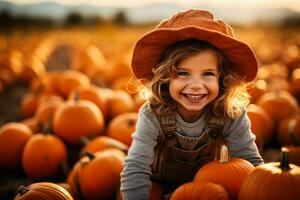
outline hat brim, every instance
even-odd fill
[[[206,41],[219,49],[224,55],[232,68],[246,81],[250,82],[256,77],[258,66],[257,60],[252,49],[245,43],[221,33],[197,27],[190,26],[178,29],[161,29],[150,32],[142,37],[137,43],[133,52],[132,63],[132,68],[134,73],[137,78],[147,79],[150,80],[153,76],[152,69],[158,65],[162,54],[168,46],[179,41],[190,39],[197,39]]]

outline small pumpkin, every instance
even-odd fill
[[[62,75],[61,73],[60,78],[58,81],[58,86],[60,94],[64,97],[67,98],[72,91],[80,87],[87,87],[90,85],[90,81],[88,77],[84,74],[78,71],[70,70],[66,70]]]
[[[59,172],[63,163],[67,161],[67,149],[64,143],[56,136],[48,134],[37,133],[30,137],[24,148],[22,156],[22,165],[25,172],[28,177],[33,179],[37,179],[48,178],[53,176]]]
[[[272,162],[261,165],[255,168],[247,177],[243,183],[240,189],[239,196],[239,200],[264,200],[268,199],[277,200],[293,200],[300,199],[300,167],[289,163],[288,158],[289,154],[287,149],[283,148],[282,151],[282,157],[281,162]]]
[[[86,137],[100,135],[104,128],[104,119],[102,114],[98,107],[93,103],[89,101],[85,100],[81,100],[73,101],[68,101],[57,109],[54,115],[53,125],[54,133],[70,144],[75,145],[80,142],[80,138],[86,136]]]
[[[78,90],[73,90],[70,94],[68,98],[70,100],[75,99],[75,95],[79,95],[79,99],[83,100],[87,100],[93,102],[100,110],[105,118],[108,116],[107,100],[102,93],[100,88],[95,86],[91,86],[87,87],[84,87],[76,89]],[[79,94],[76,94],[77,93]]]
[[[39,182],[31,184],[27,187],[23,186],[20,186],[14,199],[15,200],[73,200],[73,199],[69,192],[62,187],[54,183],[48,182]]]
[[[133,110],[134,106],[134,101],[131,95],[125,91],[121,90],[115,90],[111,97],[108,100],[109,113],[110,119],[111,119],[121,114],[125,113],[130,112]]]
[[[124,113],[119,115],[112,119],[108,125],[107,132],[107,136],[108,136],[121,142],[127,145],[128,146],[130,146],[132,142],[132,134],[133,134],[135,130],[135,126],[138,118],[138,114],[134,112],[127,112],[129,113]]]
[[[216,184],[209,182],[197,183],[199,182],[188,182],[178,187],[173,193],[170,199],[171,200],[229,200],[229,198],[227,192],[223,186],[218,184]]]
[[[75,194],[81,196],[85,199],[95,200],[98,199],[111,199],[115,198],[115,196],[120,186],[120,174],[122,170],[125,157],[125,155],[122,151],[112,148],[114,149],[108,149],[94,153],[86,152],[85,156],[80,159],[74,166],[67,180]]]
[[[25,145],[29,139],[33,134],[32,130],[27,126],[24,124],[16,122],[9,122],[11,123],[4,124],[0,129],[0,167],[3,168],[9,169],[13,169],[17,168],[21,166],[22,154]]]
[[[206,182],[210,182],[222,185],[227,191],[229,195],[230,199],[234,200],[238,198],[239,190],[242,183],[247,176],[255,167],[249,162],[243,159],[239,158],[233,158],[229,159],[227,146],[222,144],[220,152],[220,159],[208,163],[199,169],[194,178],[194,181],[201,183]]]

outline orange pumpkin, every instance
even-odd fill
[[[134,133],[135,129],[136,121],[137,123],[138,114],[134,112],[131,112],[127,113],[121,114],[116,117],[112,119],[108,125],[107,132],[107,136],[108,136],[121,142],[129,146],[131,145],[132,141],[132,134]]]
[[[293,200],[300,199],[300,167],[289,163],[288,158],[288,153],[284,148],[282,151],[282,158],[281,163],[277,162],[273,162],[264,164],[255,168],[247,177],[241,186],[239,196],[239,200],[264,200],[268,199],[277,200]]]
[[[77,144],[80,142],[80,138],[86,136],[95,136],[101,134],[104,128],[104,119],[101,112],[97,106],[93,103],[89,101],[85,100],[80,100],[76,101],[67,101],[64,105],[60,106],[55,113],[53,123],[53,128],[55,134],[63,139],[67,142],[71,144]]]
[[[261,106],[270,116],[273,120],[275,122],[277,122],[291,116],[299,114],[299,109],[298,104],[296,100],[289,92],[282,90],[278,90],[274,91],[271,91],[266,93],[260,97],[257,101],[257,105]]]
[[[37,122],[39,125],[44,124],[48,122],[53,120],[54,113],[56,112],[57,108],[63,104],[63,99],[57,96],[53,96],[51,97],[44,99],[46,100],[41,99],[41,102],[38,107],[35,114],[35,118]]]
[[[279,125],[277,131],[277,139],[281,145],[300,145],[300,116],[298,115],[297,115],[285,119],[279,122]]]
[[[21,123],[12,122],[10,123],[4,124],[0,129],[0,167],[3,168],[9,169],[13,169],[17,168],[21,166],[22,154],[25,145],[28,140],[33,133],[27,126]]]
[[[178,187],[173,193],[170,199],[171,200],[229,200],[228,194],[222,185],[216,184],[209,182],[198,183],[196,182],[188,182]]]
[[[121,151],[117,149],[107,149],[102,151],[97,152],[94,154],[90,153],[86,153],[86,156],[82,158],[75,165],[70,175],[67,180],[70,185],[75,192],[78,196],[82,196],[84,199],[88,199],[92,200],[97,199],[111,199],[115,198],[115,196],[120,186],[120,175],[125,157],[125,154]]]
[[[117,116],[118,115],[132,111],[134,107],[134,103],[133,99],[130,94],[122,90],[116,90],[113,94],[108,100],[109,113],[110,119],[111,119]]]
[[[237,158],[228,159],[228,151],[226,146],[223,144],[220,153],[220,159],[208,163],[199,169],[194,178],[194,181],[201,183],[206,182],[210,182],[222,185],[227,191],[229,195],[230,199],[234,200],[238,198],[239,189],[242,183],[247,176],[255,167],[249,162],[243,159]]]
[[[33,135],[28,141],[25,146],[22,157],[22,162],[23,168],[27,176],[31,178],[39,179],[44,178],[48,178],[53,176],[59,172],[63,163],[67,161],[67,149],[64,143],[57,137],[53,135],[47,134],[43,134],[39,133]]]
[[[92,153],[96,153],[97,151],[101,151],[110,148],[115,148],[127,153],[129,147],[123,143],[119,142],[119,141],[109,137],[105,136],[99,136],[95,138],[88,142],[82,150],[82,152],[86,152],[87,151]]]
[[[272,137],[273,125],[274,127],[273,122],[271,118],[267,112],[264,109],[257,105],[253,104],[249,104],[247,108],[247,114],[251,122],[251,128],[252,132],[256,135],[256,142],[260,149],[262,150],[263,146],[267,144],[268,144]]]
[[[67,98],[72,90],[76,89],[80,87],[87,87],[90,85],[90,81],[88,77],[84,74],[78,71],[69,70],[60,75],[60,79],[58,81],[58,86],[60,94],[64,97]]]
[[[101,92],[100,88],[99,88],[95,86],[88,86],[90,87],[79,88],[75,91],[71,92],[68,98],[70,100],[75,99],[75,95],[79,95],[79,99],[83,100],[87,100],[93,102],[99,108],[105,118],[108,114],[107,101],[103,96]],[[79,94],[76,94],[77,93]]]
[[[54,183],[48,182],[39,182],[31,184],[27,187],[23,186],[20,186],[14,199],[15,200],[73,200],[73,199],[69,192],[62,187]]]

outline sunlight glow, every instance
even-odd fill
[[[63,0],[65,1],[57,0],[6,0],[6,1],[18,4],[26,4],[42,2],[54,2],[69,5],[73,5],[88,4],[98,6],[102,6],[125,7],[136,7],[154,3],[171,3],[180,5],[186,7],[191,7],[199,5],[204,5],[222,7],[231,7],[233,6],[249,8],[279,8],[279,7],[292,9],[300,12],[300,4],[298,0],[284,0],[286,1],[278,0],[263,0],[265,1],[257,0],[248,1],[240,0],[200,0],[202,1],[194,0],[112,0],[108,1],[104,0],[88,0],[90,1],[82,0]]]

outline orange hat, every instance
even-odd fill
[[[132,65],[133,71],[137,78],[150,79],[153,77],[152,68],[157,67],[164,51],[168,46],[179,41],[190,39],[197,39],[205,41],[216,47],[224,54],[230,65],[238,74],[245,78],[246,81],[252,81],[256,76],[258,66],[256,58],[251,48],[245,43],[236,39],[230,26],[223,21],[214,19],[214,17],[210,12],[201,10],[186,10],[188,11],[178,13],[172,17],[161,22],[156,26],[154,30],[143,36],[137,43],[133,52]]]

